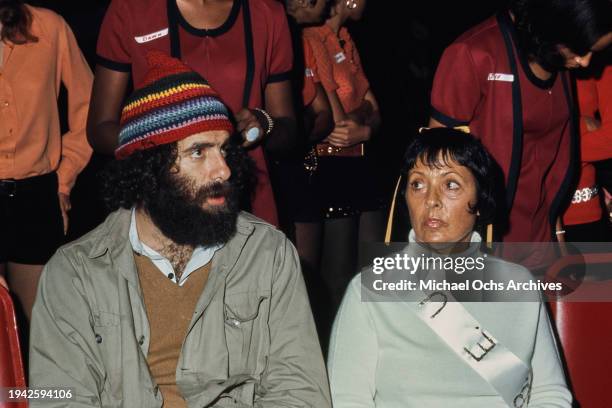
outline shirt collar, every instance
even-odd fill
[[[191,257],[186,266],[181,278],[177,283],[176,274],[169,260],[158,252],[151,248],[139,239],[137,228],[135,212],[135,208],[132,208],[129,232],[129,239],[133,250],[140,255],[147,256],[162,273],[170,279],[182,286],[190,274],[211,261],[216,251],[223,246],[219,245],[208,247],[199,246],[194,249]]]
[[[162,255],[144,243],[139,239],[136,222],[135,209],[133,208],[131,212],[131,218],[129,232],[129,236],[130,242],[134,251],[141,255],[144,255],[152,259],[165,259]]]

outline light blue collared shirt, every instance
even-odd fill
[[[166,258],[140,240],[138,236],[135,213],[135,209],[132,209],[129,233],[129,237],[132,248],[137,253],[148,257],[159,270],[167,277],[174,282],[181,286],[183,285],[191,273],[210,262],[216,251],[222,247],[222,245],[218,245],[210,247],[205,247],[199,246],[195,248],[190,259],[187,264],[179,282],[173,267],[170,261]]]

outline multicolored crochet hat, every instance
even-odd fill
[[[158,51],[149,51],[146,56],[149,69],[142,83],[127,99],[121,115],[119,138],[119,145],[114,154],[119,159],[125,158],[137,150],[142,150],[163,144],[171,143],[201,132],[217,130],[225,130],[232,133],[233,127],[227,107],[205,79],[178,60]]]

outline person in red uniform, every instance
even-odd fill
[[[612,41],[612,3],[606,0],[514,0],[510,7],[467,31],[445,50],[436,72],[431,96],[432,114],[429,126],[469,126],[471,133],[479,137],[501,168],[505,181],[505,204],[509,214],[506,228],[496,228],[497,238],[509,242],[547,242],[556,240],[560,214],[570,200],[577,163],[577,136],[572,123],[573,103],[569,75],[565,69],[588,66],[593,52],[607,48]]]
[[[96,151],[110,154],[116,148],[120,107],[131,75],[134,85],[140,84],[146,70],[146,51],[160,50],[180,59],[197,72],[206,77],[232,111],[237,122],[237,129],[244,137],[257,166],[258,183],[252,203],[252,212],[272,224],[278,224],[275,204],[262,147],[255,144],[263,139],[267,151],[274,152],[289,150],[296,145],[296,128],[291,97],[290,73],[293,59],[288,25],[282,4],[272,0],[223,0],[219,1],[171,0],[112,0],[104,19],[98,41],[98,61],[88,125],[88,139]],[[258,128],[255,132],[246,133],[252,128]]]
[[[603,192],[597,184],[596,179],[596,170],[593,162],[612,158],[612,66],[607,65],[599,77],[577,80],[577,93],[581,119],[580,123],[581,139],[581,162],[580,180],[572,198],[571,204],[565,213],[563,219],[566,240],[572,242],[603,242],[612,240],[612,233],[608,220],[608,214],[604,214],[602,203]],[[600,119],[596,119],[599,112]]]

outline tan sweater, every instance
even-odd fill
[[[150,326],[150,344],[147,357],[147,361],[153,378],[159,387],[164,399],[163,408],[187,408],[186,402],[181,395],[176,383],[176,369],[184,339],[198,300],[205,286],[210,269],[210,262],[206,265],[193,272],[182,286],[177,285],[158,270],[148,257],[134,253],[138,274],[144,297],[146,311]]]

